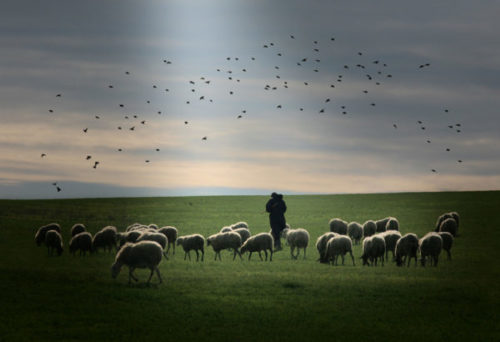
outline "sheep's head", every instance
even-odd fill
[[[183,237],[179,237],[178,239],[177,237],[176,244],[178,246],[183,242],[184,238]]]
[[[240,254],[244,254],[248,249],[247,244],[243,244],[240,249]]]
[[[397,254],[395,259],[396,261],[396,265],[401,267],[402,265],[403,267],[403,262],[402,258],[400,254]]]
[[[368,262],[369,257],[365,254],[364,254],[359,258],[363,260],[363,265],[367,265],[369,266],[370,264]]]

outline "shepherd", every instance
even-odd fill
[[[274,241],[274,250],[277,251],[282,250],[280,236],[281,232],[286,226],[286,222],[284,214],[287,209],[286,205],[283,199],[283,195],[273,192],[269,200],[266,205],[266,210],[269,214],[270,224]]]

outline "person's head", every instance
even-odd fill
[[[278,196],[279,195],[275,192],[274,191],[271,195],[271,198],[276,199]]]

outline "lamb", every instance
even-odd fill
[[[447,232],[451,233],[454,237],[456,237],[458,233],[458,226],[454,218],[448,218],[443,221],[442,221],[440,226],[439,228],[439,232]]]
[[[80,250],[80,255],[85,255],[88,250],[89,254],[92,250],[92,237],[90,233],[86,232],[81,232],[72,237],[72,238],[69,243],[69,252],[74,255],[76,251]]]
[[[177,228],[172,226],[165,226],[159,229],[158,228],[158,232],[163,234],[167,237],[168,243],[168,247],[166,252],[168,255],[171,245],[173,249],[173,253],[175,256],[175,243],[177,239],[178,233]]]
[[[306,251],[309,241],[310,237],[308,231],[302,228],[295,229],[290,229],[286,235],[286,239],[291,248],[291,259],[297,259],[300,252],[300,248],[304,249],[303,250],[303,258],[306,259]],[[295,248],[297,248],[297,255],[294,255]]]
[[[319,259],[320,263],[325,263],[329,262],[325,259],[325,254],[328,241],[334,237],[339,236],[341,235],[332,232],[328,232],[318,237],[316,244],[316,247],[318,251],[320,257]]]
[[[57,252],[59,256],[62,254],[63,250],[63,245],[62,238],[59,232],[55,230],[50,230],[46,232],[45,237],[45,244],[47,247],[48,255],[52,257],[54,250],[57,250]]]
[[[164,251],[168,243],[167,237],[163,234],[162,233],[145,231],[137,238],[136,242],[145,241],[154,241],[161,245],[161,246],[163,250]],[[166,259],[169,259],[165,251],[164,253],[163,253]]]
[[[402,236],[400,232],[396,230],[389,230],[387,231],[382,233],[376,234],[383,237],[385,241],[386,246],[386,250],[385,259],[388,260],[388,252],[391,251],[393,255],[393,260],[395,257],[395,249],[397,242]]]
[[[386,231],[388,230],[392,230],[399,231],[399,223],[397,219],[392,217],[387,221],[386,226]]]
[[[238,233],[240,236],[243,244],[251,235],[249,229],[245,228],[236,228],[238,229],[234,229],[233,232]]]
[[[363,236],[363,227],[360,223],[353,221],[348,224],[347,230],[347,234],[352,240],[355,244],[359,244]]]
[[[438,233],[441,237],[443,242],[442,249],[446,251],[448,256],[448,259],[451,260],[451,250],[453,243],[454,239],[452,234],[447,232],[440,232]]]
[[[117,254],[114,262],[111,268],[112,274],[112,278],[115,279],[119,273],[123,265],[129,266],[129,284],[131,283],[131,279],[138,280],[133,274],[133,271],[137,268],[149,268],[151,272],[147,282],[149,284],[155,270],[161,283],[163,282],[158,267],[162,259],[163,249],[159,243],[152,241],[143,241],[136,243],[126,243],[123,247]]]
[[[78,234],[86,231],[86,227],[82,224],[80,223],[76,223],[78,224],[74,224],[71,229],[71,236],[73,237]]]
[[[342,259],[342,265],[344,265],[344,257],[348,252],[351,256],[354,267],[355,263],[354,257],[352,253],[352,240],[347,236],[341,235],[331,238],[328,242],[326,248],[324,260],[325,258],[328,263],[331,259],[334,265],[338,265],[337,261],[339,254]]]
[[[375,221],[371,220],[367,220],[363,225],[363,235],[365,238],[374,235],[376,232],[376,225]]]
[[[191,260],[189,251],[195,250],[197,257],[197,262],[199,258],[199,249],[202,253],[201,257],[201,261],[205,260],[204,259],[204,248],[205,240],[203,236],[199,234],[188,235],[182,236],[177,238],[177,245],[182,245],[185,252],[184,261],[188,255],[190,261]]]
[[[110,253],[113,248],[117,250],[116,242],[117,240],[117,231],[115,227],[111,226],[106,226],[94,235],[92,246],[92,251],[97,252],[99,248],[108,249]]]
[[[119,244],[119,250],[125,243],[130,242],[136,242],[136,241],[142,233],[142,231],[138,230],[130,230],[130,231],[122,233],[117,233],[117,237]]]
[[[392,217],[385,217],[387,218],[380,219],[375,222],[376,224],[376,232],[378,233],[387,231],[386,230],[386,225],[389,220]]]
[[[343,235],[347,235],[347,231],[348,227],[347,222],[338,218],[334,218],[329,221],[329,223],[330,231],[333,232]]]
[[[249,227],[247,223],[243,221],[242,221],[235,223],[230,226],[233,229],[231,230],[235,230],[239,228],[244,228],[248,229]]]
[[[430,264],[436,266],[437,266],[438,262],[439,255],[442,249],[443,242],[441,236],[434,232],[432,232],[427,234],[419,240],[419,248],[421,255],[421,262],[422,266],[425,266],[426,260],[428,255],[430,258]]]
[[[226,249],[230,249],[234,250],[233,257],[233,261],[238,253],[239,257],[240,255],[240,259],[242,259],[239,249],[242,243],[241,236],[237,233],[232,231],[230,232],[213,234],[207,238],[207,247],[212,245],[213,249],[215,253],[215,260],[217,260],[217,255],[221,261],[220,251]]]
[[[385,245],[385,239],[378,235],[374,235],[364,239],[363,244],[363,253],[361,257],[363,260],[363,265],[370,265],[367,260],[370,260],[373,265],[377,266],[377,261],[379,257],[383,267],[384,263]]]
[[[38,246],[40,246],[44,241],[45,243],[45,237],[46,233],[50,230],[54,230],[60,233],[61,233],[61,229],[59,224],[57,223],[50,223],[50,224],[40,227],[37,231],[35,235],[35,241],[37,245]]]
[[[270,257],[269,261],[272,261],[273,249],[274,239],[270,233],[259,233],[247,239],[243,245],[241,246],[240,253],[243,254],[247,251],[250,253],[248,259],[249,261],[253,252],[259,252],[259,256],[262,261],[262,256],[260,255],[260,251],[265,251],[265,259],[267,262],[267,257],[268,255],[267,250],[271,251],[270,252]]]
[[[408,258],[408,262],[407,266],[410,267],[411,258],[415,258],[415,267],[417,264],[417,254],[419,242],[417,235],[412,233],[408,233],[400,238],[396,243],[395,252],[395,257],[397,266],[403,266],[406,261],[406,258]]]

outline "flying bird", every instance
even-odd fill
[[[61,94],[57,94],[56,97],[61,97]]]
[[[92,158],[91,155],[87,155],[86,158],[86,160],[88,160]]]
[[[84,128],[83,131],[85,133],[87,133],[88,129],[89,128]]]
[[[45,157],[46,155],[47,154],[43,153],[41,154],[41,158]]]
[[[203,140],[207,140],[207,136],[205,136],[201,139]]]
[[[96,166],[100,164],[100,162],[99,161],[95,161],[93,168],[95,169],[98,167]]]

